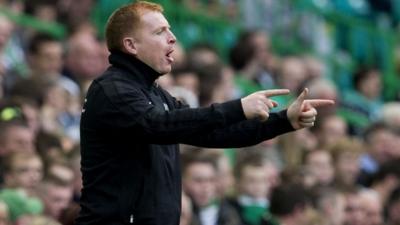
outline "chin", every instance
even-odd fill
[[[157,71],[162,75],[164,75],[170,72],[171,72],[171,66],[170,66],[166,68],[163,68]]]

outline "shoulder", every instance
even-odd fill
[[[115,67],[109,67],[101,76],[94,80],[93,85],[95,86],[99,86],[106,96],[111,98],[120,97],[120,98],[126,95],[133,94],[137,94],[142,92],[143,87],[133,75],[122,69]]]

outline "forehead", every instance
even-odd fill
[[[202,162],[195,162],[188,166],[188,167],[186,171],[186,174],[190,176],[199,175],[210,175],[215,173],[215,169],[214,168],[211,164]]]
[[[144,28],[155,29],[166,26],[170,26],[168,22],[162,13],[155,11],[145,11],[141,17],[141,21],[142,25]]]
[[[242,174],[242,176],[249,176],[254,177],[258,176],[265,177],[265,167],[261,166],[246,165],[243,169]]]

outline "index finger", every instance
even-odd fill
[[[305,100],[305,103],[313,107],[319,107],[333,105],[336,103],[332,100],[320,99],[313,99],[309,100]]]
[[[261,91],[262,94],[266,95],[266,97],[276,96],[281,95],[286,95],[290,93],[290,90],[288,89],[271,89],[273,90],[269,90]]]

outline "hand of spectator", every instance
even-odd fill
[[[319,107],[333,105],[334,101],[333,100],[319,99],[311,99],[307,100],[305,99],[308,93],[308,89],[306,87],[295,101],[288,107],[287,114],[289,120],[294,129],[300,129],[313,126],[316,119],[317,113],[316,107]]]
[[[269,90],[259,91],[249,95],[241,99],[242,107],[245,115],[247,119],[258,119],[261,121],[265,121],[268,119],[270,110],[278,105],[278,103],[268,98],[270,97],[280,95],[285,95],[291,92],[287,89],[272,89],[274,90]]]

